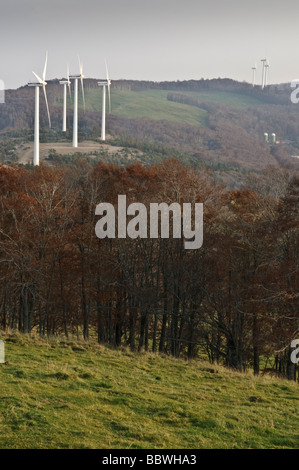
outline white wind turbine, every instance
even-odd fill
[[[105,61],[106,69],[106,79],[107,80],[98,82],[98,86],[102,86],[102,112],[101,133],[101,140],[104,141],[106,137],[105,133],[106,129],[106,86],[108,90],[108,93],[109,106],[108,108],[110,114],[111,110],[111,106],[110,89],[111,82],[109,78],[107,64]]]
[[[29,82],[27,86],[31,86],[35,87],[35,113],[34,136],[34,157],[33,162],[35,166],[39,164],[39,89],[42,85],[43,89],[44,95],[47,111],[49,123],[49,127],[51,128],[51,122],[48,103],[46,92],[46,88],[47,82],[45,81],[46,75],[47,63],[48,57],[48,53],[46,53],[46,58],[43,72],[42,79],[34,72],[33,73],[39,82]]]
[[[78,56],[79,64],[79,74],[70,76],[69,79],[73,79],[74,81],[74,105],[73,126],[73,147],[78,147],[78,80],[80,79],[81,83],[82,95],[83,99],[84,113],[85,111],[85,99],[84,95],[83,78],[84,78],[83,71],[83,67],[81,63],[80,64],[80,59]]]
[[[267,86],[268,84],[268,78],[269,68],[270,64],[269,66],[269,61],[267,60],[265,64],[265,81],[264,85]]]
[[[255,63],[254,67],[252,67],[253,74],[252,81],[252,85],[254,88],[255,84],[255,78],[256,68],[257,68]]]
[[[261,62],[263,62],[262,73],[262,89],[264,88],[265,84],[265,64],[267,61],[267,59],[261,59]]]
[[[71,96],[71,92],[70,87],[71,83],[69,77],[69,68],[67,65],[67,78],[68,79],[59,81],[60,84],[63,85],[63,116],[62,131],[65,132],[66,132],[66,117],[67,99],[67,87],[68,85],[70,97]]]

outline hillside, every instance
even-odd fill
[[[113,81],[111,89],[111,112],[107,117],[107,132],[110,143],[123,147],[130,147],[144,151],[158,145],[160,152],[187,154],[192,162],[200,162],[213,167],[224,165],[225,172],[237,171],[241,172],[258,171],[269,165],[283,164],[292,170],[298,168],[298,161],[290,156],[299,154],[299,107],[290,102],[290,87],[271,86],[262,91],[259,87],[252,88],[249,84],[224,79],[178,82],[163,82]],[[33,140],[34,101],[34,90],[28,87],[23,87],[16,90],[7,90],[6,95],[6,103],[0,106],[0,135],[2,140],[9,138],[19,141]],[[81,93],[79,93],[79,137],[80,141],[93,139],[99,141],[101,116],[101,91],[97,85],[97,80],[87,79],[85,83],[86,113],[83,113]],[[41,96],[41,142],[57,142],[66,141],[61,131],[62,89],[57,80],[48,82],[47,90],[53,129],[48,131],[44,101]],[[68,100],[68,129],[66,140],[71,145],[72,121],[72,98]],[[278,143],[274,146],[264,142],[264,132],[276,134]],[[149,165],[153,161],[149,157]]]
[[[241,448],[260,449],[296,448],[298,444],[298,384],[266,375],[256,378],[250,373],[239,373],[199,360],[190,362],[147,353],[137,354],[124,349],[111,349],[97,344],[91,340],[87,342],[56,337],[45,339],[12,333],[0,334],[6,345],[6,364],[0,364],[1,397],[0,404],[0,449],[36,448],[59,449],[81,448],[114,449],[190,449]]]

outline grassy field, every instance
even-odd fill
[[[147,118],[155,120],[166,120],[178,123],[187,124],[194,126],[206,126],[207,111],[196,107],[167,100],[168,90],[153,90],[137,91],[120,90],[111,88],[111,113],[116,116],[132,118]],[[238,109],[243,109],[249,106],[254,106],[262,104],[258,99],[245,95],[230,92],[220,91],[209,91],[205,92],[181,92],[185,95],[189,95],[200,99],[204,101],[229,105]],[[100,112],[102,100],[101,90],[92,89],[85,90],[86,110]],[[82,104],[81,93],[79,93],[79,106],[82,111]]]
[[[298,448],[298,384],[269,377],[254,377],[251,373],[241,374],[204,362],[187,362],[148,353],[135,354],[125,349],[115,350],[89,342],[60,339],[43,340],[13,333],[1,336],[6,348],[6,364],[0,364],[0,448],[50,448],[147,449],[279,448]]]
[[[211,91],[197,92],[190,92],[191,95],[198,98],[203,101],[217,103],[227,105],[239,109],[244,109],[250,106],[258,106],[264,104],[264,103],[255,97],[239,93],[235,93],[226,91],[216,90],[209,90]]]
[[[167,100],[168,91],[152,91],[136,92],[116,89],[111,91],[111,113],[116,116],[131,118],[147,118],[155,120],[166,120],[179,123],[188,124],[194,126],[200,126],[205,125],[205,120],[208,113],[204,110],[191,106],[173,102]],[[100,112],[102,104],[102,94],[101,90],[90,89],[85,91],[86,110]],[[82,109],[82,100],[80,94],[79,103],[80,109]],[[108,105],[108,95],[107,97],[107,107]]]

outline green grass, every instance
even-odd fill
[[[76,448],[121,449],[136,448],[158,449],[245,448],[298,448],[298,384],[268,377],[255,378],[251,373],[241,374],[200,361],[187,362],[148,353],[136,354],[125,349],[115,350],[98,345],[92,341],[88,343],[61,339],[42,340],[16,334],[1,336],[6,346],[6,364],[0,364],[0,448]]]
[[[194,126],[200,126],[205,125],[207,113],[205,110],[191,106],[173,102],[167,100],[168,91],[150,90],[139,92],[113,89],[111,92],[111,113],[116,116],[131,118],[147,118],[155,120],[166,120],[179,123],[188,124]],[[100,89],[90,89],[85,91],[86,110],[100,112],[102,104],[102,93]],[[80,96],[79,101],[79,105],[82,109],[82,101]]]
[[[167,100],[168,90],[154,90],[136,91],[120,90],[111,88],[111,111],[113,115],[122,117],[133,118],[148,118],[154,120],[165,120],[198,127],[206,125],[207,111],[197,107]],[[249,106],[256,106],[263,103],[257,99],[249,96],[231,92],[221,91],[191,92],[185,91],[182,94],[196,97],[206,102],[210,102],[228,105],[238,109],[243,109]],[[86,110],[101,112],[102,95],[100,89],[89,89],[85,90]],[[82,101],[81,94],[79,94],[79,101],[80,109],[82,109]],[[61,100],[59,106],[63,105]]]
[[[217,103],[227,105],[239,109],[244,109],[250,106],[258,106],[264,104],[262,101],[252,96],[244,94],[218,90],[209,90],[211,91],[197,92],[190,92],[191,95],[198,98],[203,101]],[[190,93],[186,93],[187,95]]]

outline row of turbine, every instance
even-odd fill
[[[263,62],[262,71],[262,79],[261,86],[262,90],[265,86],[267,86],[269,66],[270,66],[269,63],[268,59],[264,58],[266,59],[261,59],[262,64]],[[255,63],[255,65],[256,66],[252,67],[253,74],[252,81],[252,86],[255,86],[255,75],[257,67]]]
[[[73,125],[73,147],[78,147],[78,79],[81,83],[81,87],[84,110],[85,113],[85,101],[83,81],[84,77],[83,72],[83,67],[79,59],[79,74],[75,75],[70,75],[68,66],[67,68],[67,79],[58,82],[63,86],[63,112],[62,131],[66,133],[66,120],[67,98],[67,86],[71,96],[71,80],[74,80],[74,102]],[[51,127],[51,121],[47,97],[46,90],[46,74],[48,58],[48,53],[46,53],[46,58],[42,76],[41,79],[34,71],[33,73],[38,81],[28,83],[28,86],[35,87],[35,108],[34,131],[34,154],[33,161],[34,165],[39,165],[39,88],[43,87],[44,96],[46,105],[50,129]],[[109,113],[111,109],[110,88],[111,82],[109,78],[107,64],[106,64],[106,80],[98,82],[98,85],[102,87],[102,111],[101,134],[101,140],[105,141],[106,113],[106,86],[108,90],[109,106]]]

